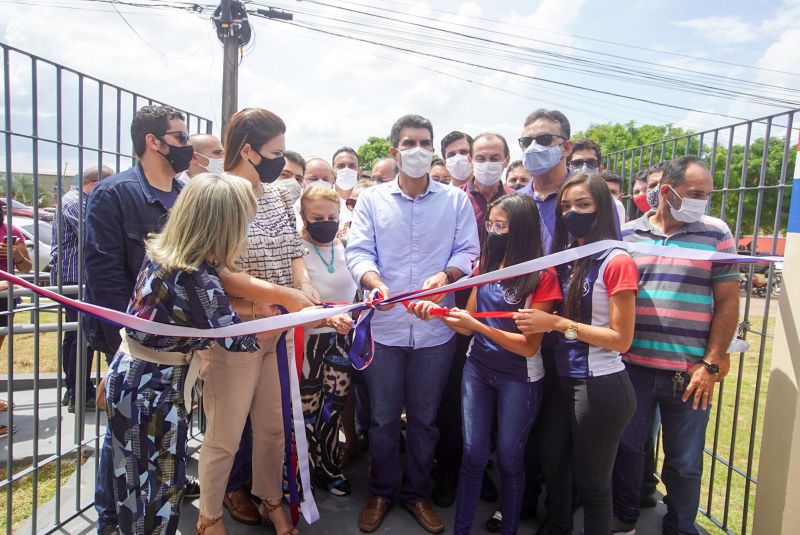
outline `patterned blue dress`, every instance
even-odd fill
[[[114,476],[114,488],[120,532],[128,534],[172,534],[177,532],[180,506],[184,489],[188,434],[188,416],[184,405],[183,388],[188,366],[162,365],[136,358],[122,351],[117,351],[106,378],[107,413],[112,440]],[[139,274],[133,297],[128,307],[128,314],[158,322],[197,328],[221,327],[241,322],[232,309],[222,287],[217,270],[204,262],[196,272],[175,271],[169,272],[147,259]],[[184,338],[158,336],[127,329],[128,336],[146,347],[157,350],[187,353],[206,348],[216,342],[229,351],[252,352],[259,349],[254,335],[224,339]]]

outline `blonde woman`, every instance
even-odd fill
[[[199,530],[207,535],[226,533],[221,521],[223,502],[235,519],[249,523],[260,523],[262,517],[273,524],[278,535],[297,534],[282,506],[283,492],[284,441],[276,347],[278,335],[259,338],[261,349],[234,362],[226,348],[217,346],[202,354],[201,376],[203,380],[204,407],[207,419],[199,471],[201,485]],[[225,171],[246,178],[257,200],[256,214],[248,231],[246,249],[239,264],[251,276],[278,285],[304,299],[317,301],[318,297],[310,283],[304,259],[305,249],[295,229],[294,213],[286,191],[274,185],[284,166],[285,124],[277,115],[261,108],[248,108],[237,113],[231,118],[226,139]],[[232,299],[233,307],[250,320],[262,314],[262,310],[249,294],[231,291],[231,295],[248,296],[248,299]],[[245,483],[249,477],[240,475],[251,467],[247,457],[252,451],[252,490],[248,490]],[[249,415],[252,429],[252,446],[248,445],[246,426]],[[256,511],[250,499],[250,491],[261,503]],[[234,481],[238,483],[233,489],[229,483]]]
[[[188,423],[183,393],[190,353],[216,345],[226,347],[233,360],[259,349],[255,336],[219,339],[167,337],[126,329],[121,346],[113,360],[105,380],[108,420],[113,440],[114,492],[117,504],[120,532],[135,534],[176,533],[184,484]],[[241,321],[231,308],[221,283],[221,270],[235,270],[234,263],[242,249],[249,223],[256,211],[256,203],[249,184],[241,178],[227,175],[200,174],[180,194],[162,233],[151,236],[146,243],[146,260],[140,272],[128,310],[129,314],[157,322],[197,328],[224,327]],[[281,290],[229,271],[226,278],[237,291],[248,291],[270,303],[282,298]]]
[[[340,325],[338,329],[327,327],[306,330],[303,365],[300,386],[311,464],[316,485],[339,497],[351,494],[351,488],[341,469],[338,436],[343,408],[350,389],[352,368],[348,358],[349,341],[347,335],[351,321]],[[300,199],[303,224],[302,238],[309,253],[306,260],[310,277],[323,302],[349,303],[354,300],[357,288],[346,267],[344,246],[336,236],[339,229],[340,207],[339,195],[333,189],[316,186],[305,190]]]

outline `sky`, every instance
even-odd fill
[[[329,158],[340,145],[358,147],[370,136],[387,136],[394,120],[407,113],[418,113],[433,121],[435,142],[450,130],[499,132],[509,139],[514,159],[522,154],[515,141],[529,112],[540,107],[561,109],[571,121],[573,133],[596,123],[634,121],[638,124],[674,124],[699,131],[738,122],[734,117],[755,118],[795,107],[790,104],[764,105],[733,96],[713,97],[714,81],[708,90],[692,94],[683,80],[707,82],[706,74],[726,76],[731,88],[763,96],[764,91],[747,86],[747,81],[796,88],[800,76],[800,48],[800,0],[766,1],[716,1],[657,0],[589,2],[585,0],[388,2],[384,0],[263,1],[257,4],[294,12],[294,22],[352,38],[329,35],[275,21],[251,17],[254,38],[244,51],[240,66],[239,107],[260,106],[279,114],[287,124],[286,147],[307,156]],[[209,118],[219,135],[223,49],[215,34],[209,8],[200,13],[162,8],[143,8],[77,0],[0,0],[0,41],[116,85]],[[11,129],[28,133],[31,128],[31,75],[28,61],[11,54]],[[106,110],[102,136],[98,135],[97,90],[87,83],[84,98],[84,145],[95,147],[100,136],[108,149],[114,143],[114,92],[104,91]],[[54,73],[42,67],[39,73],[39,134],[55,136]],[[64,138],[78,145],[78,101],[76,80],[64,77]],[[32,166],[30,141],[14,138],[11,153],[15,171]],[[670,78],[671,88],[653,86],[630,68],[658,71]],[[40,167],[55,169],[54,146],[40,146]],[[128,104],[122,114],[122,152],[130,152]],[[671,108],[570,87],[565,84],[677,106]],[[79,166],[77,149],[65,149],[64,162],[74,170]],[[605,62],[597,72],[580,72],[589,62]],[[142,3],[182,5],[180,1],[138,0]],[[624,79],[613,73],[611,63],[623,65]],[[346,9],[365,11],[385,18],[362,16]],[[370,40],[396,48],[381,47],[353,39]],[[0,105],[0,120],[5,121],[5,109]],[[459,33],[441,34],[435,27]],[[496,42],[511,43],[513,50]]]

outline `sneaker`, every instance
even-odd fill
[[[611,524],[611,535],[635,535],[635,525],[622,523],[622,522],[615,518],[613,518]]]
[[[487,521],[485,525],[488,532],[495,533],[500,533],[502,526],[502,513],[498,508],[494,513]]]
[[[332,482],[329,484],[327,490],[336,496],[340,497],[344,497],[350,495],[352,491],[351,487],[347,479],[341,479]]]
[[[183,500],[192,500],[200,497],[200,483],[198,478],[190,475],[186,475],[186,483],[184,489]]]

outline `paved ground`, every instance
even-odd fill
[[[310,527],[302,521],[299,527],[304,535],[356,534],[358,515],[367,498],[366,471],[366,456],[362,454],[354,459],[347,469],[354,491],[350,497],[339,498],[325,492],[317,492],[317,500],[322,519]],[[41,390],[38,419],[33,416],[33,393],[29,391],[16,392],[15,421],[19,429],[14,438],[14,459],[29,458],[33,455],[33,422],[38,420],[39,434],[39,457],[55,453],[57,412],[56,390]],[[94,455],[83,466],[81,471],[65,483],[60,498],[59,518],[63,521],[92,503],[95,461]],[[426,533],[404,509],[395,506],[390,512],[378,533],[409,535]],[[66,524],[59,532],[77,535],[94,533],[94,509],[90,508]],[[644,535],[660,533],[660,522],[666,508],[661,502],[658,507],[644,512],[637,528],[637,534]],[[69,449],[74,443],[75,432],[74,416],[62,410],[62,430],[61,437],[62,451]],[[197,502],[190,502],[183,507],[179,534],[191,534],[197,517]],[[36,532],[56,522],[56,504],[54,500],[37,510]],[[269,528],[236,524],[225,516],[230,535],[262,534],[271,532]],[[484,522],[494,512],[495,504],[480,503],[473,533],[485,534]],[[95,427],[95,415],[89,412],[89,422],[84,426],[85,438],[94,436],[96,430],[104,431],[105,415],[99,415],[100,428]],[[188,466],[189,473],[196,474],[199,442],[193,440],[190,444],[193,459]],[[538,520],[523,520],[520,533],[534,533]],[[449,532],[453,526],[454,507],[441,511]],[[26,534],[35,531],[30,520],[16,532]],[[576,533],[580,533],[582,519],[580,509],[576,515]],[[7,450],[7,439],[1,439],[0,448]],[[496,471],[492,478],[499,481]]]

